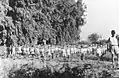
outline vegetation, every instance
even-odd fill
[[[1,29],[1,39],[4,43],[4,39],[9,40],[5,43],[9,45],[13,44],[12,43],[8,43],[12,41],[14,45],[21,44],[29,44],[33,45],[37,44],[37,41],[42,41],[43,39],[47,40],[48,43],[57,44],[62,44],[66,42],[69,42],[67,43],[80,39],[80,35],[79,35],[81,31],[80,28],[81,25],[82,27],[85,23],[84,13],[86,8],[84,4],[83,5],[82,0],[78,0],[76,3],[74,0],[1,0],[1,7],[5,8],[0,10],[3,13],[0,25]],[[3,30],[5,30],[6,34],[4,35],[3,36],[4,32]]]
[[[106,39],[103,39],[98,41],[101,45],[103,45],[107,44],[107,40]]]
[[[100,37],[97,33],[93,33],[88,36],[88,40],[92,43],[97,43]]]
[[[37,42],[39,43],[44,40],[43,39],[47,40],[48,43],[53,44],[62,44],[74,42],[80,39],[80,35],[81,29],[80,31],[80,26],[83,26],[85,23],[85,17],[84,13],[86,8],[84,4],[83,5],[82,0],[78,0],[75,4],[75,0],[0,0],[0,42],[1,44],[5,44],[8,46],[13,45],[17,46],[18,44],[21,45],[27,44],[32,46],[37,44]],[[0,78],[7,78],[7,77],[1,77],[1,75],[7,74],[8,77],[9,78],[40,78],[38,77],[45,78],[94,78],[107,78],[105,77],[110,78],[111,74],[110,73],[106,71],[102,71],[98,74],[95,73],[97,73],[92,65],[93,64],[84,64],[81,68],[81,64],[76,67],[71,68],[70,65],[72,64],[66,64],[64,63],[63,65],[59,64],[57,64],[62,66],[55,66],[45,65],[47,66],[42,68],[44,69],[39,69],[41,64],[40,59],[39,59],[33,63],[33,59],[31,64],[34,64],[34,67],[26,64],[26,62],[28,63],[27,57],[17,56],[19,57],[11,56],[13,57],[11,58],[16,60],[6,59],[0,59],[0,75],[1,73]],[[89,57],[85,57],[88,59],[96,59],[98,58],[92,55]],[[95,37],[94,42],[98,40],[97,38],[98,36]],[[24,58],[24,60],[20,59],[19,61],[18,58]],[[57,67],[62,68],[60,69],[56,69]],[[26,65],[23,64],[24,61]],[[99,69],[96,70],[99,71]],[[106,57],[109,55],[105,56]],[[96,65],[97,67],[97,62]]]
[[[22,68],[15,70],[10,70],[9,77],[10,78],[40,78],[38,77],[43,78],[113,78],[112,74],[109,72],[105,70],[100,71],[98,70],[97,69],[98,72],[92,68],[94,66],[91,64],[85,64],[80,67],[81,66],[76,66],[72,68],[68,65],[70,64],[65,64],[57,66],[62,68],[60,68],[60,69],[56,71],[56,68],[53,68],[53,66],[50,67],[50,65],[48,65],[44,68],[40,69],[28,66],[29,65],[24,65],[20,67]],[[52,67],[53,71],[52,73],[51,69]]]

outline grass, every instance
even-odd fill
[[[0,74],[0,78],[114,78],[114,72],[109,70],[113,70],[110,68],[112,67],[111,62],[107,61],[97,61],[97,56],[93,55],[86,55],[85,58],[86,60],[83,61],[79,58],[81,57],[76,58],[72,58],[72,60],[67,60],[66,58],[64,62],[62,57],[62,61],[58,59],[48,61],[44,63],[39,59],[35,58],[29,59],[25,58],[19,59],[16,57],[12,58],[0,59],[0,66],[1,70]],[[108,59],[112,58],[108,55],[110,54],[106,54],[101,57],[110,58]],[[116,74],[118,74],[117,72]],[[69,61],[71,62],[68,62]]]
[[[108,65],[110,66],[111,65],[110,63],[108,64],[102,62],[98,63],[99,62],[90,60],[84,62],[83,63],[80,59],[79,62],[57,62],[53,60],[54,61],[47,61],[45,65],[44,63],[39,61],[39,59],[28,60],[24,59],[15,59],[17,60],[9,59],[1,59],[3,63],[2,67],[4,72],[4,77],[2,78],[6,77],[4,78],[97,78],[95,77],[101,78],[105,78],[101,76],[103,76],[104,75],[108,77],[106,78],[111,78],[112,75],[108,72],[107,68],[109,68]]]

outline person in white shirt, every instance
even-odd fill
[[[97,46],[97,51],[98,57],[101,57],[102,53],[102,51],[100,46]]]
[[[15,50],[15,46],[13,46],[12,49],[12,55],[15,55],[16,51]]]
[[[111,33],[111,37],[109,37],[108,42],[108,49],[111,51],[112,55],[112,62],[114,67],[115,60],[114,60],[116,56],[118,60],[119,49],[118,46],[118,42],[115,34],[115,30],[112,30]]]

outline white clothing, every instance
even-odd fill
[[[35,51],[38,55],[40,52],[39,48],[35,48]]]
[[[12,50],[12,54],[15,54],[15,47],[13,47]]]
[[[50,56],[52,55],[50,49],[48,52],[49,57]]]
[[[27,47],[26,50],[28,54],[30,54],[29,47]]]
[[[70,48],[67,48],[67,55],[70,55]]]
[[[86,54],[87,53],[87,49],[85,48],[81,48],[81,53]]]
[[[22,47],[18,47],[18,53],[22,53],[22,50],[21,52]]]
[[[31,48],[30,50],[31,54],[34,54],[34,48]]]
[[[110,44],[112,45],[116,45],[117,47],[118,43],[118,42],[115,36],[114,37],[110,37]]]
[[[100,57],[102,55],[102,51],[101,48],[97,48],[97,52],[99,55]]]
[[[80,50],[78,48],[74,48],[75,53],[76,53]]]
[[[119,49],[118,46],[112,46],[111,49],[112,54],[118,54],[119,53]]]
[[[66,54],[66,50],[64,49],[62,49],[63,53],[63,57],[64,56],[68,55]]]
[[[74,52],[74,48],[71,48],[71,54],[75,53]]]
[[[46,40],[43,40],[44,45],[46,45]]]
[[[112,54],[116,54],[119,53],[118,42],[115,36],[114,37],[110,37],[109,40],[111,46],[111,50]]]

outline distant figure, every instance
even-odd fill
[[[43,40],[44,45],[46,45],[46,40]]]
[[[99,46],[97,46],[97,52],[99,58],[102,54],[101,47]]]
[[[81,55],[81,60],[84,61],[84,51],[82,51],[83,50],[83,46],[81,46]]]
[[[111,51],[112,55],[112,62],[114,67],[115,60],[115,56],[117,56],[117,60],[119,60],[118,58],[119,56],[118,55],[119,51],[118,46],[118,42],[115,34],[115,30],[112,30],[111,33],[111,37],[109,37],[108,42],[108,49]],[[119,63],[119,62],[118,61],[118,63]]]

